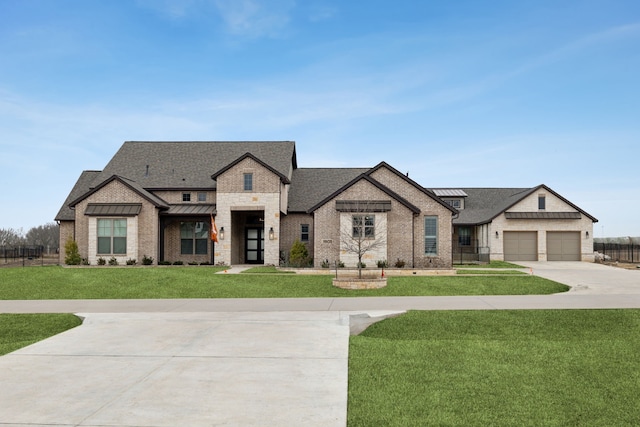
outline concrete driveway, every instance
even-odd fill
[[[83,325],[0,358],[0,426],[134,426],[157,427],[193,426],[346,426],[349,322],[350,313],[320,312],[228,313],[131,313],[87,314]]]
[[[595,263],[579,262],[555,262],[519,262],[517,263],[533,270],[533,274],[571,286],[570,294],[598,295],[617,294],[640,294],[640,269],[630,270]]]

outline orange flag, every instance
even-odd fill
[[[218,241],[218,233],[216,225],[214,219],[213,215],[211,215],[211,240],[215,242],[216,244]]]

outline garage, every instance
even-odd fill
[[[565,231],[563,232],[547,232],[547,261],[581,261],[580,231],[572,232]]]
[[[503,235],[504,237],[504,261],[538,261],[537,238],[537,231],[505,231]]]

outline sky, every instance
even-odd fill
[[[452,1],[418,0],[0,0],[0,228],[24,230],[51,222],[83,170],[102,170],[124,141],[183,141],[295,140],[299,167],[372,167],[384,160],[425,187],[533,187],[543,183],[596,218],[594,237],[640,236],[640,3],[636,0],[460,0]]]

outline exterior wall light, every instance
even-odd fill
[[[220,240],[224,240],[224,227],[221,227],[219,232],[219,236]]]
[[[586,237],[588,240],[589,236],[589,231],[586,231]]]
[[[499,238],[499,233],[497,230],[495,233],[495,237],[498,238]]]
[[[274,240],[275,236],[275,233],[273,227],[270,227],[268,234],[269,240]]]

